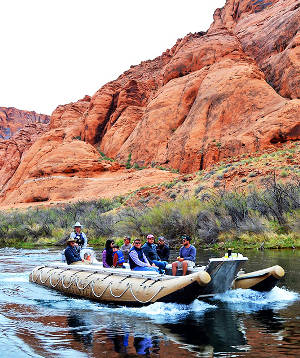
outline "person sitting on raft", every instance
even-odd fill
[[[150,234],[147,237],[147,241],[142,247],[143,252],[151,265],[153,264],[159,268],[159,273],[164,273],[165,268],[167,264],[167,262],[165,261],[161,261],[157,253],[157,247],[155,244],[155,240],[154,235]]]
[[[70,238],[74,238],[76,243],[77,243],[80,248],[86,248],[87,246],[87,237],[85,233],[81,232],[82,224],[81,226],[80,222],[76,222],[74,226],[74,231],[70,234]]]
[[[161,261],[165,261],[168,262],[169,260],[170,250],[166,243],[165,242],[165,238],[162,236],[161,235],[158,239],[158,244],[156,248],[157,248],[157,253]]]
[[[139,239],[135,239],[133,243],[133,246],[129,253],[129,263],[131,270],[138,271],[154,271],[159,272],[159,270],[154,264],[150,265],[150,264],[142,250],[141,245],[141,240]]]
[[[119,245],[113,245],[112,250],[113,248],[113,267],[118,268],[125,268],[125,266],[123,264],[125,263],[125,259],[123,253],[119,248]]]
[[[102,253],[102,257],[103,267],[108,268],[112,267],[113,265],[113,249],[114,241],[109,239],[106,241],[105,248]]]
[[[176,276],[178,268],[182,268],[183,272],[183,275],[186,275],[188,267],[193,267],[195,266],[196,254],[196,248],[192,245],[190,243],[191,238],[187,235],[186,235],[181,236],[181,237],[183,245],[180,249],[179,254],[176,261],[172,263],[172,276]]]
[[[76,243],[74,238],[69,238],[67,241],[68,246],[67,247],[64,252],[66,259],[68,265],[77,264],[89,264],[92,262],[85,260],[81,259],[81,258],[80,254],[78,250],[78,246]]]
[[[121,252],[122,250],[125,260],[125,262],[128,262],[128,257],[130,249],[132,248],[131,239],[129,236],[125,236],[124,239],[124,243],[121,247]]]

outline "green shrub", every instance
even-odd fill
[[[126,169],[130,169],[132,167],[131,162],[131,158],[132,156],[131,151],[128,156],[128,157],[127,161],[125,165]]]
[[[288,173],[287,172],[283,170],[284,171],[281,171],[280,175],[282,178],[286,178],[288,175]]]
[[[100,161],[104,160],[114,162],[114,159],[107,157],[104,153],[99,150],[100,157],[99,157],[98,161]]]

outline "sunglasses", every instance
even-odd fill
[[[136,242],[133,244],[138,244],[138,245],[142,243],[140,242]]]

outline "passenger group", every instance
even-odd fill
[[[158,237],[158,242],[156,245],[154,235],[148,234],[146,243],[143,244],[139,238],[135,238],[132,245],[130,236],[125,236],[124,240],[124,244],[120,247],[114,243],[114,240],[109,239],[106,241],[105,248],[102,253],[102,257],[103,267],[108,268],[125,268],[124,264],[128,262],[131,270],[136,271],[155,271],[162,274],[164,273],[170,256],[170,250],[163,236]],[[80,254],[80,249],[87,249],[87,237],[81,230],[82,226],[78,221],[74,226],[74,230],[67,241],[68,245],[64,252],[66,258],[67,264],[91,264],[91,259],[89,253],[85,252],[83,260]],[[195,267],[196,253],[196,248],[190,242],[190,237],[186,235],[181,236],[182,244],[176,261],[172,263],[172,275],[176,275],[178,269],[182,269],[183,275],[186,275],[188,268]]]

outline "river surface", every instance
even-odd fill
[[[71,298],[55,291],[29,282],[28,275],[34,266],[43,264],[60,258],[58,249],[27,250],[23,249],[1,248],[0,256],[0,358],[47,357],[77,358],[88,357],[115,358],[122,357],[169,357],[174,358],[199,357],[300,357],[300,250],[252,251],[242,252],[250,259],[245,268],[247,272],[278,264],[286,270],[285,278],[270,293],[259,293],[249,290],[230,291],[206,302],[196,300],[189,306],[184,305],[157,303],[141,308],[131,308],[102,304],[83,299]],[[199,253],[198,264],[206,264],[209,257],[217,257],[221,255],[207,251]]]

